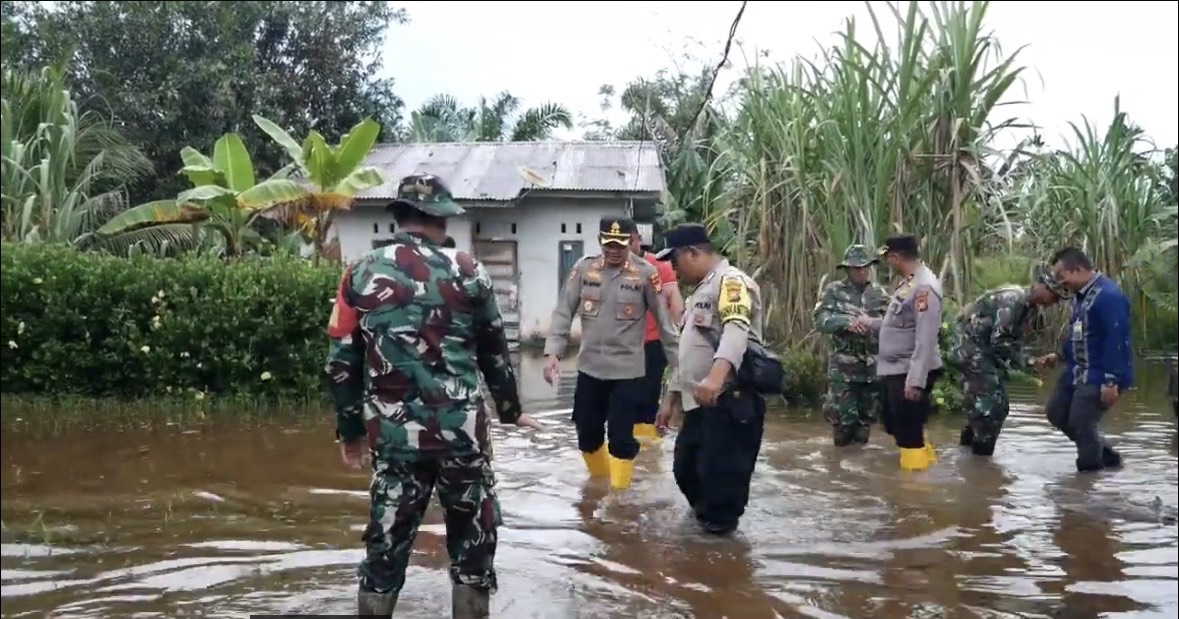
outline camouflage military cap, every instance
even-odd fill
[[[452,194],[441,178],[430,174],[414,174],[402,178],[398,186],[396,202],[408,204],[426,214],[438,217],[450,217],[464,214],[465,210],[454,202]]]
[[[1066,300],[1072,298],[1073,292],[1061,281],[1055,277],[1050,267],[1046,265],[1037,265],[1033,270],[1033,275],[1032,277],[1033,285],[1038,283],[1043,285],[1058,298]]]
[[[876,257],[871,255],[872,253],[867,246],[859,244],[852,244],[844,252],[842,260],[838,265],[840,268],[847,267],[856,268],[870,266],[878,261]]]

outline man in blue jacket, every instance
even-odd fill
[[[1077,445],[1077,471],[1088,472],[1121,465],[1121,456],[1099,432],[1098,423],[1105,412],[1116,403],[1121,393],[1132,386],[1133,374],[1129,329],[1130,313],[1129,301],[1114,281],[1095,270],[1087,256],[1080,250],[1072,247],[1059,250],[1052,259],[1054,276],[1075,292],[1068,328],[1063,342],[1062,355],[1067,365],[1046,408],[1049,421]]]

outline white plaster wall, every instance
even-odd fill
[[[356,260],[372,249],[372,244],[374,240],[391,238],[396,228],[392,215],[387,209],[379,206],[357,205],[350,210],[337,214],[333,223],[340,243],[341,257],[344,261]],[[471,210],[465,215],[453,218],[448,221],[448,234],[456,240],[456,247],[462,251],[470,252],[472,236]]]
[[[517,242],[518,285],[517,293],[520,315],[520,340],[546,337],[552,312],[559,294],[559,243],[563,241],[582,241],[585,255],[596,255],[600,253],[597,237],[599,221],[604,215],[624,216],[627,204],[626,200],[562,200],[528,201],[513,207],[469,207],[466,214],[448,220],[448,231],[461,251],[472,252],[472,240],[512,240]],[[335,219],[342,257],[345,261],[355,260],[371,249],[373,239],[390,238],[393,221],[391,214],[380,206],[356,205],[352,210],[338,214]],[[575,319],[571,335],[580,336],[580,324]]]
[[[564,241],[583,241],[585,255],[596,255],[600,253],[597,237],[600,218],[607,215],[624,216],[626,201],[584,200],[555,200],[546,202],[530,200],[510,209],[473,209],[469,211],[475,224],[474,238],[480,240],[516,240],[519,281],[517,294],[520,316],[520,337],[522,341],[547,336],[551,315],[559,294],[559,242]],[[580,323],[575,319],[571,332],[575,337],[580,335]],[[565,233],[561,232],[561,223],[565,223]],[[517,226],[514,235],[511,228],[513,223]]]

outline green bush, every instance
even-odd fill
[[[322,369],[326,350],[325,327],[340,270],[338,265],[313,266],[294,257],[245,258],[229,262],[210,257],[188,256],[174,261],[143,257],[127,259],[80,252],[63,246],[4,244],[2,252],[3,279],[0,329],[2,390],[7,393],[133,398],[190,393],[196,400],[212,394],[280,400],[306,400],[323,397]]]

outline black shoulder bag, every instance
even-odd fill
[[[763,396],[782,394],[785,377],[783,365],[777,355],[755,339],[750,336],[740,366],[736,373],[735,381],[738,387],[749,389]],[[714,350],[719,349],[720,339],[714,332],[696,327]]]

